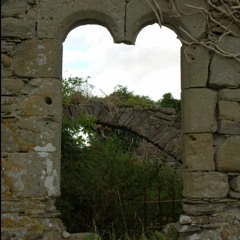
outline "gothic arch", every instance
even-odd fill
[[[60,140],[62,107],[61,102],[61,73],[62,43],[66,35],[71,29],[80,24],[97,23],[106,27],[116,43],[134,44],[138,34],[144,26],[158,21],[155,12],[160,16],[161,23],[175,31],[183,44],[181,51],[182,119],[184,177],[184,207],[185,215],[180,218],[179,236],[185,239],[197,238],[202,239],[237,239],[240,235],[239,229],[240,169],[239,159],[240,153],[240,96],[240,69],[239,52],[240,46],[239,5],[238,1],[197,1],[181,0],[175,1],[151,0],[56,0],[26,1],[9,0],[1,2],[1,31],[2,47],[1,52],[2,80],[2,236],[6,239],[12,238],[21,239],[62,239],[62,233],[64,229],[54,206],[54,200],[60,193]],[[226,15],[222,9],[230,10],[231,14]]]

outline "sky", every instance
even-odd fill
[[[180,52],[181,42],[177,39],[177,35],[171,30],[165,27],[160,28],[158,24],[153,24],[142,29],[137,38],[135,45],[115,44],[110,34],[106,28],[98,25],[85,25],[76,28],[69,33],[63,45],[63,78],[74,77],[90,77],[88,81],[94,88],[92,94],[103,97],[112,93],[117,85],[122,85],[135,94],[143,96],[147,96],[152,100],[156,101],[162,98],[163,94],[171,92],[175,99],[180,99]]]

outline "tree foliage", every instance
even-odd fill
[[[175,109],[176,113],[177,120],[178,119],[182,118],[181,117],[181,100],[175,99],[174,98],[171,93],[165,93],[162,98],[163,99],[158,100],[158,104],[162,107],[166,107]]]
[[[153,161],[145,164],[134,160],[133,153],[136,146],[138,146],[139,138],[129,131],[115,128],[109,128],[105,129],[106,136],[103,136],[96,131],[96,120],[93,116],[83,115],[78,118],[73,120],[63,119],[62,134],[61,179],[61,197],[57,199],[56,205],[62,214],[62,219],[69,232],[94,232],[97,230],[104,239],[129,239],[129,237],[139,239],[142,233],[144,212],[143,212],[144,191],[147,187],[149,199],[157,199],[156,186],[161,185],[161,196],[166,199],[169,198],[173,183],[178,190],[177,194],[181,196],[181,183],[177,182],[173,171],[164,166],[159,167],[159,161]],[[119,86],[111,96],[117,98],[121,104],[123,103],[132,105],[135,101],[145,106],[151,102],[150,98],[137,96],[130,92],[125,87]],[[81,78],[66,80],[63,85],[63,96],[66,105],[72,93],[76,93],[76,84],[81,91],[81,85],[85,81]],[[167,207],[163,212],[166,216],[170,214]],[[86,143],[83,133],[87,134],[88,138],[88,143]],[[86,97],[85,93],[80,91],[81,95]],[[150,213],[154,213],[155,209],[150,209]],[[178,207],[178,212],[182,209]]]

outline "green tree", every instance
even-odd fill
[[[171,93],[165,93],[162,98],[163,99],[158,100],[157,103],[162,107],[166,107],[175,109],[176,113],[176,116],[179,121],[181,117],[181,100],[175,99],[174,98]]]
[[[160,168],[156,161],[151,163],[146,164],[135,162],[132,156],[134,149],[138,144],[139,138],[134,134],[126,130],[109,127],[105,129],[105,135],[104,137],[96,131],[96,120],[93,116],[83,115],[78,118],[73,120],[63,119],[62,132],[61,180],[61,197],[57,199],[56,206],[63,213],[61,217],[69,232],[95,232],[96,228],[104,239],[113,239],[113,234],[119,239],[130,239],[124,237],[129,236],[139,239],[142,232],[143,220],[143,204],[144,188],[148,187],[149,195],[153,198],[157,198],[156,190],[156,186],[160,184],[165,186],[161,189],[163,197],[167,198],[170,187],[170,183],[174,182],[174,174],[170,169],[164,168]],[[81,91],[82,78],[74,78],[69,82],[65,82],[63,89],[63,96],[66,100],[74,93],[76,93],[76,84]],[[113,94],[137,99],[132,92],[128,92],[127,88],[120,88]],[[88,134],[89,142],[87,145],[82,133]],[[169,214],[166,210],[164,214]]]

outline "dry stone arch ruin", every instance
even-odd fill
[[[240,238],[240,107],[240,27],[239,0],[204,0],[198,1],[180,0],[57,0],[1,0],[1,37],[2,43],[1,48],[2,140],[2,239],[61,239],[64,227],[58,217],[58,213],[54,206],[54,200],[60,193],[60,141],[62,108],[61,99],[62,44],[67,34],[76,26],[87,24],[99,24],[107,28],[111,34],[115,43],[134,44],[137,35],[144,26],[157,22],[174,30],[182,41],[181,57],[182,119],[184,178],[184,208],[185,214],[181,216],[178,230],[180,239],[222,239],[233,240]]]

